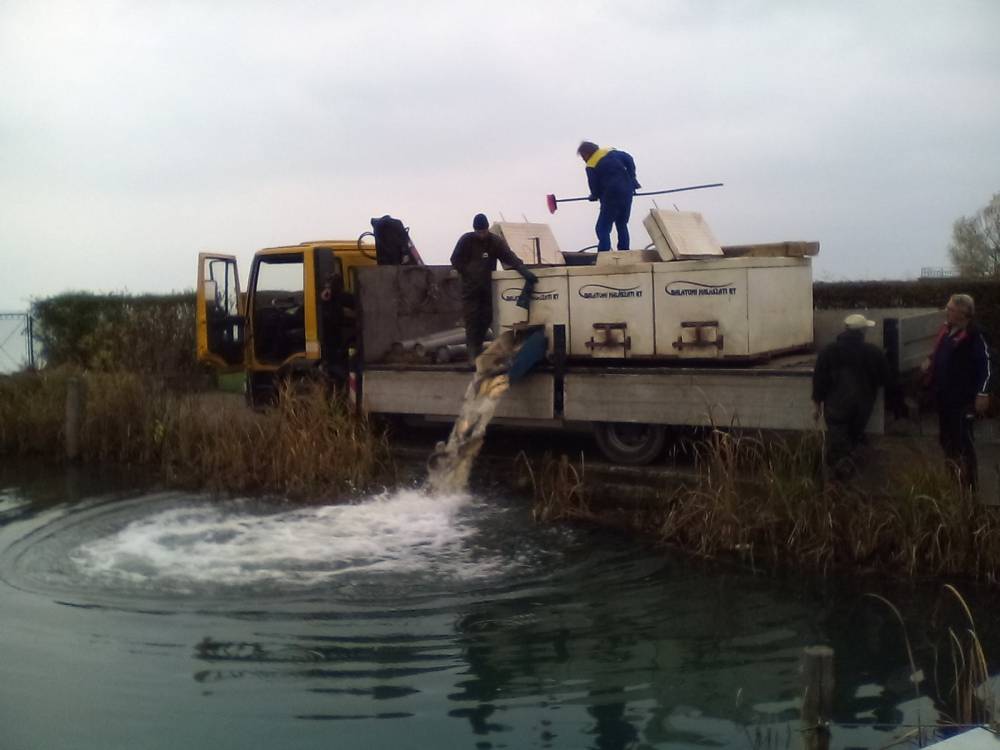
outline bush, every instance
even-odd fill
[[[384,436],[340,398],[331,397],[321,383],[301,382],[281,393],[277,407],[261,412],[250,411],[239,396],[216,392],[179,395],[155,379],[130,372],[90,372],[81,374],[69,368],[57,368],[0,378],[0,457],[35,455],[60,461],[65,455],[64,421],[67,384],[71,376],[83,379],[86,407],[80,435],[81,462],[145,466],[155,471],[170,485],[244,493],[271,492],[297,498],[332,499],[371,489],[395,474]]]
[[[814,305],[817,309],[836,309],[900,307],[932,307],[943,309],[949,297],[956,293],[968,293],[976,300],[976,317],[995,345],[1000,343],[1000,280],[948,278],[944,279],[923,279],[912,281],[815,282],[813,287]]]
[[[203,380],[203,372],[196,360],[195,323],[195,293],[132,296],[123,294],[98,295],[78,291],[34,301],[31,312],[35,320],[35,335],[41,346],[42,358],[48,367],[70,366],[89,370],[130,372],[154,376],[180,386],[189,386]]]

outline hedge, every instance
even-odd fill
[[[814,306],[818,309],[909,307],[935,307],[943,309],[949,297],[956,293],[970,294],[976,302],[976,318],[990,337],[994,345],[1000,343],[1000,280],[949,278],[945,279],[924,279],[909,281],[814,282]]]
[[[33,301],[30,311],[35,320],[34,332],[41,349],[41,357],[47,366],[71,366],[98,371],[121,371],[148,374],[180,384],[189,384],[203,379],[203,371],[196,361],[195,342],[195,296],[193,292],[165,295],[92,294],[85,292],[73,292]]]

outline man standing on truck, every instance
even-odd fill
[[[921,368],[934,397],[939,416],[939,440],[946,457],[962,487],[976,491],[978,477],[977,459],[973,439],[973,425],[977,416],[982,417],[988,412],[993,378],[990,350],[984,335],[973,319],[975,307],[973,298],[967,294],[955,294],[949,299],[945,309],[946,320],[939,331],[932,353],[923,364]]]
[[[467,232],[460,237],[450,259],[451,264],[458,272],[462,280],[462,298],[465,323],[467,351],[470,363],[475,364],[476,357],[481,353],[486,333],[491,325],[493,313],[491,277],[498,260],[508,267],[515,268],[529,283],[537,283],[537,278],[511,250],[503,238],[489,231],[489,222],[485,214],[479,213],[473,218],[473,232]]]
[[[616,229],[618,239],[617,250],[626,250],[630,249],[630,238],[628,229],[633,193],[641,187],[636,178],[636,168],[633,158],[626,152],[609,148],[601,148],[589,141],[582,141],[577,152],[586,165],[590,201],[600,201],[600,211],[595,227],[598,243],[598,251],[609,251],[611,247],[610,232],[613,224]]]
[[[879,387],[885,388],[886,401],[898,414],[902,405],[883,349],[864,340],[865,330],[876,325],[863,315],[854,313],[844,318],[844,331],[818,353],[813,375],[812,394],[815,420],[824,415],[827,429],[825,460],[837,480],[848,479],[856,468],[856,449],[865,442],[865,429],[871,415]]]

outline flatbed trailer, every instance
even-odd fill
[[[663,446],[668,428],[681,426],[696,427],[747,428],[757,430],[815,430],[810,399],[813,356],[785,356],[763,367],[703,368],[690,366],[633,368],[625,367],[568,367],[561,374],[549,366],[541,367],[511,386],[498,405],[495,424],[530,428],[593,431],[599,446],[608,459],[622,463],[645,463],[656,458]],[[363,369],[361,383],[361,404],[365,412],[417,417],[430,421],[454,418],[459,412],[473,368],[441,365],[375,366]],[[881,432],[884,425],[878,407],[868,431]]]
[[[794,352],[751,363],[743,362],[576,360],[565,356],[566,333],[557,325],[552,329],[553,347],[548,361],[511,386],[498,405],[494,423],[542,429],[592,430],[601,450],[612,461],[637,464],[652,461],[661,453],[669,427],[696,427],[802,431],[816,429],[811,400],[811,382],[815,351]],[[391,361],[392,344],[453,326],[461,318],[454,277],[446,266],[415,269],[381,267],[356,269],[360,325],[360,355],[355,372],[356,393],[360,407],[367,413],[408,417],[436,421],[457,416],[473,372],[471,365]],[[934,311],[865,311],[879,322],[868,340],[885,343],[893,367],[913,367],[929,350],[940,315]],[[830,340],[847,311],[822,311],[816,315],[817,344]],[[419,309],[404,302],[401,312],[388,291],[414,288],[414,280],[425,289]],[[886,422],[881,395],[867,429],[871,433],[883,433]]]

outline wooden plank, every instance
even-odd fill
[[[722,246],[723,253],[728,257],[796,257],[815,256],[819,254],[820,242],[793,241],[783,242]]]
[[[803,737],[803,747],[807,750],[828,750],[830,735],[828,724],[832,718],[835,681],[834,676],[834,649],[824,645],[805,647],[800,662],[801,686],[803,690],[801,717]]]
[[[440,416],[456,416],[460,411],[465,393],[473,376],[472,371],[433,371],[367,370],[363,378],[363,409],[370,413],[406,414]],[[502,398],[496,410],[496,417],[515,418],[552,419],[554,415],[554,377],[547,373],[533,374],[514,384]]]

